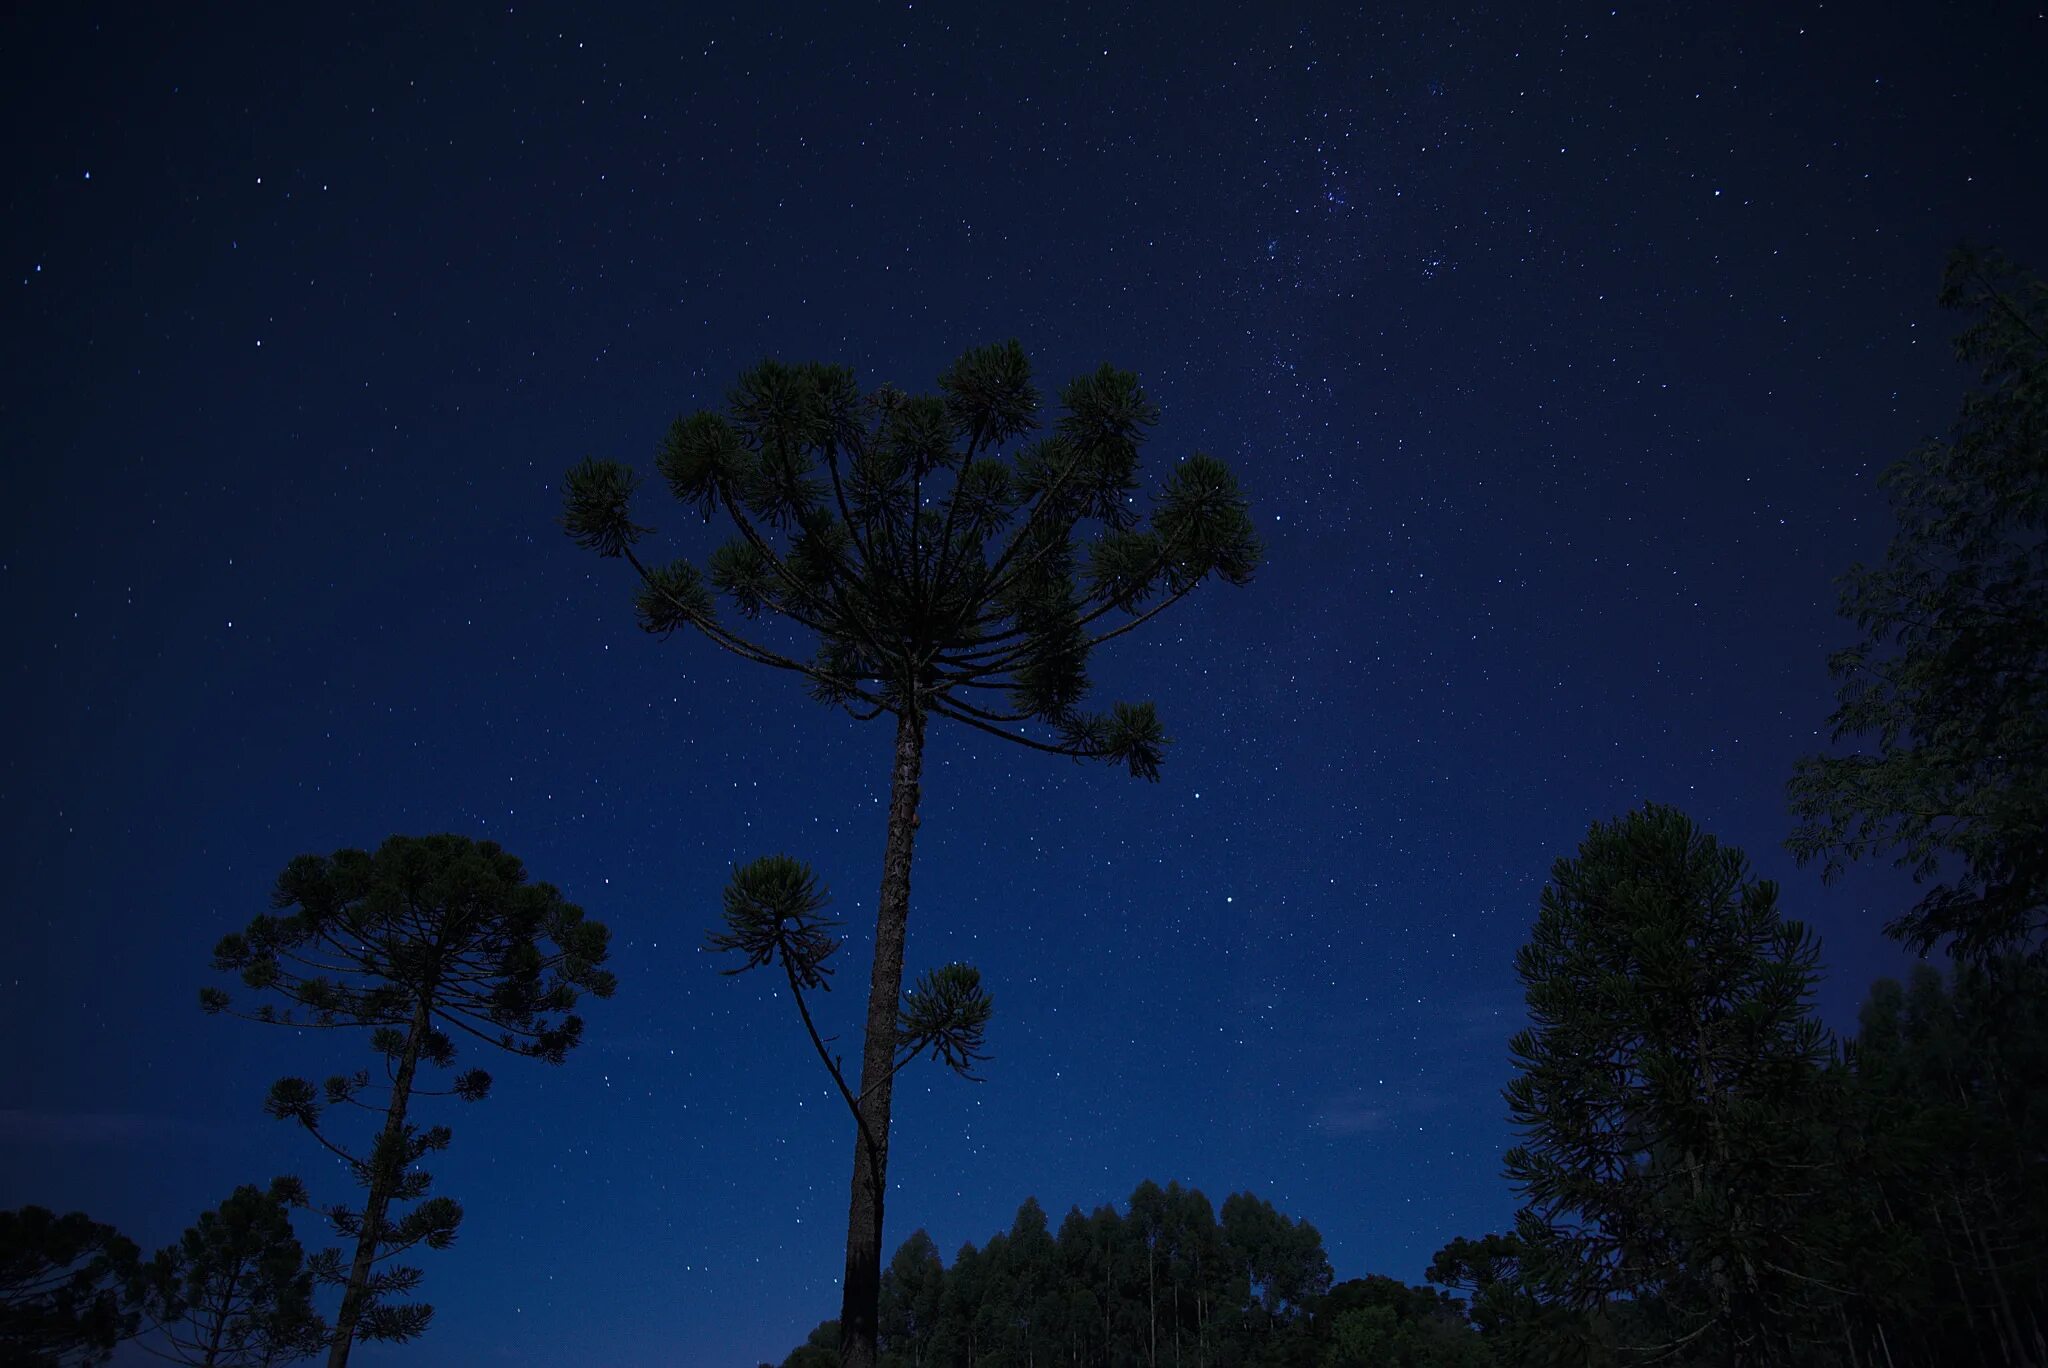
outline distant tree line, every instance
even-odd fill
[[[1184,1362],[1189,1365],[1287,1361],[1314,1340],[1314,1311],[1331,1291],[1331,1270],[1318,1232],[1248,1192],[1229,1197],[1218,1214],[1205,1194],[1173,1183],[1163,1187],[1148,1181],[1133,1191],[1123,1213],[1106,1204],[1087,1215],[1073,1208],[1054,1234],[1039,1203],[1027,1199],[1009,1230],[961,1248],[947,1267],[929,1236],[920,1229],[898,1248],[882,1274],[879,1314],[881,1364],[901,1366]],[[792,1368],[823,1368],[837,1363],[837,1325],[828,1321],[785,1362]]]
[[[1856,1037],[1781,1067],[1770,1056],[1818,1032],[1803,1005],[1772,1035],[1751,1002],[1729,1007],[1730,1030],[1698,1057],[1731,1076],[1712,1125],[1693,1130],[1691,1111],[1709,1105],[1702,1069],[1651,1042],[1606,1064],[1643,1073],[1633,1096],[1589,1096],[1575,1126],[1543,1122],[1535,1143],[1553,1163],[1586,1174],[1570,1205],[1533,1205],[1516,1231],[1453,1239],[1432,1259],[1424,1288],[1375,1275],[1334,1285],[1318,1232],[1248,1193],[1228,1198],[1219,1218],[1200,1191],[1144,1182],[1122,1209],[1070,1210],[1054,1235],[1038,1202],[1027,1199],[1009,1230],[960,1249],[949,1266],[923,1230],[901,1243],[882,1277],[879,1361],[888,1368],[1201,1367],[1481,1368],[1485,1365],[1774,1364],[1837,1368],[2048,1364],[2048,991],[2048,966],[2014,959],[1992,968],[1918,969],[1908,983],[1880,979],[1863,1007]],[[783,1361],[783,1368],[833,1368],[838,1325],[829,1321]],[[1606,1168],[1581,1161],[1636,1146]]]

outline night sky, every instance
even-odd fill
[[[211,944],[255,915],[290,857],[445,829],[497,840],[613,929],[619,988],[563,1068],[494,1059],[495,1096],[422,1114],[456,1129],[437,1184],[469,1210],[457,1247],[426,1259],[430,1338],[365,1363],[749,1363],[781,1355],[838,1306],[851,1126],[768,978],[724,979],[700,946],[731,863],[784,849],[814,864],[854,933],[824,1015],[856,1054],[892,735],[810,702],[798,681],[633,626],[630,572],[573,547],[556,526],[561,471],[588,454],[650,464],[657,437],[763,355],[850,363],[864,380],[924,388],[963,346],[1017,336],[1047,389],[1106,360],[1137,371],[1161,407],[1146,483],[1199,447],[1241,472],[1269,558],[1251,588],[1216,585],[1097,656],[1098,699],[1153,696],[1176,743],[1157,786],[934,724],[914,885],[910,967],[971,959],[997,1000],[984,1085],[923,1064],[899,1083],[886,1249],[922,1225],[949,1255],[1036,1195],[1052,1215],[1124,1198],[1142,1178],[1259,1193],[1322,1230],[1337,1276],[1419,1277],[1441,1243],[1508,1224],[1505,1039],[1522,1021],[1512,964],[1548,869],[1597,819],[1665,800],[1748,852],[1825,940],[1824,1018],[1846,1028],[1869,981],[1906,963],[1878,931],[1907,889],[1881,869],[1826,887],[1782,853],[1790,762],[1823,742],[1836,575],[1886,540],[1877,471],[1950,420],[1964,383],[1933,300],[1946,250],[1966,239],[2048,266],[2039,7],[1986,2],[1883,10],[1861,4],[1438,8],[840,6],[823,19],[783,5],[579,14],[568,7],[10,6],[0,28],[6,154],[0,544],[7,956],[0,970],[0,1204],[83,1208],[154,1249],[239,1183],[298,1171],[329,1201],[354,1189],[259,1102],[273,1076],[354,1069],[364,1047],[201,1015]],[[654,483],[643,506],[662,559],[713,537]]]

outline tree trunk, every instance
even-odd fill
[[[1154,1275],[1154,1248],[1148,1243],[1147,1252],[1149,1344],[1148,1353],[1148,1368],[1157,1368],[1156,1285]]]
[[[925,716],[914,708],[899,716],[859,1091],[860,1100],[842,1298],[840,1354],[841,1368],[873,1368],[877,1360],[877,1323],[883,1218],[898,1013],[901,995],[912,861],[919,800]]]
[[[346,1368],[364,1305],[366,1291],[378,1245],[383,1235],[387,1208],[405,1164],[395,1161],[404,1141],[406,1113],[417,1064],[429,1026],[429,999],[423,995],[417,1005],[392,1088],[385,1125],[371,1154],[369,1190],[351,1271],[334,1327],[327,1368]]]
[[[1111,1268],[1113,1253],[1113,1245],[1106,1241],[1104,1258],[1105,1286],[1103,1302],[1104,1337],[1104,1364],[1110,1363],[1112,1358],[1111,1307],[1112,1303]]]

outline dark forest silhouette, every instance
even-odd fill
[[[1273,1368],[1464,1368],[1492,1364],[1874,1365],[2043,1363],[2048,1314],[2048,1178],[2039,1162],[2048,1138],[2048,965],[2013,959],[1988,968],[1918,969],[1908,983],[1879,980],[1862,1009],[1858,1033],[1830,1060],[1794,1063],[1789,1076],[1759,1076],[1724,1108],[1740,1120],[1721,1149],[1690,1157],[1661,1134],[1620,1170],[1599,1202],[1614,1249],[1591,1258],[1583,1235],[1527,1219],[1521,1232],[1452,1239],[1432,1260],[1426,1289],[1376,1275],[1335,1285],[1317,1233],[1248,1193],[1230,1197],[1218,1217],[1200,1192],[1146,1182],[1118,1210],[1070,1211],[1053,1234],[1037,1202],[1026,1201],[1010,1230],[960,1250],[948,1266],[922,1230],[900,1245],[883,1278],[881,1362],[889,1368],[1008,1368],[1012,1365],[1267,1365]],[[831,1368],[836,1327],[789,1354],[782,1368]],[[1736,1180],[1695,1192],[1689,1174],[1702,1168],[1715,1178],[1747,1168]],[[1741,1201],[1757,1182],[1773,1185],[1765,1212]]]

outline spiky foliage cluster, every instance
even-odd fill
[[[867,1136],[856,1095],[839,1058],[829,1051],[803,994],[810,990],[829,990],[833,966],[826,963],[842,944],[835,931],[839,923],[822,915],[831,898],[808,865],[789,855],[764,856],[734,870],[723,894],[723,930],[708,935],[707,949],[742,956],[742,963],[723,972],[733,975],[761,966],[780,965],[815,1048],[871,1148],[876,1137]],[[897,1017],[895,1055],[890,1077],[924,1053],[973,1081],[973,1067],[984,1059],[985,1029],[992,1015],[992,1003],[975,968],[957,963],[924,972],[902,998]]]
[[[1883,476],[1897,525],[1882,562],[1853,568],[1842,580],[1841,610],[1865,636],[1830,660],[1838,691],[1831,726],[1835,741],[1864,740],[1869,750],[1802,760],[1790,786],[1799,826],[1790,843],[1802,860],[1819,859],[1831,875],[1849,861],[1887,853],[1930,887],[1917,904],[1887,928],[1921,953],[1946,940],[1964,956],[1988,962],[2016,946],[2038,947],[2048,924],[2048,282],[1996,256],[1958,255],[1950,265],[1940,302],[1969,314],[1956,351],[1979,375],[1949,438],[1929,441]]]
[[[429,1197],[432,1179],[418,1161],[450,1143],[447,1126],[421,1127],[407,1118],[412,1101],[424,1095],[480,1101],[492,1086],[488,1072],[470,1068],[439,1089],[419,1086],[418,1067],[451,1068],[460,1035],[519,1056],[559,1064],[582,1037],[583,1021],[573,1012],[582,992],[608,998],[616,982],[605,968],[609,933],[549,884],[529,882],[522,863],[493,843],[439,835],[389,838],[373,853],[356,850],[296,858],[280,876],[272,900],[278,914],[258,916],[244,932],[222,938],[213,956],[216,969],[238,973],[245,986],[282,1001],[239,1013],[221,988],[202,989],[202,1006],[271,1024],[332,1029],[366,1029],[379,1066],[329,1077],[321,1088],[298,1076],[277,1081],[265,1101],[270,1116],[295,1122],[349,1170],[366,1193],[359,1206],[335,1203],[325,1213],[340,1235],[358,1246],[354,1261],[325,1250],[309,1262],[315,1279],[344,1288],[338,1338],[408,1340],[425,1331],[433,1308],[396,1300],[417,1290],[421,1270],[389,1261],[413,1248],[443,1249],[452,1243],[463,1212],[449,1197]],[[334,1139],[326,1122],[337,1106],[378,1118],[369,1145],[352,1150]],[[388,1213],[393,1204],[417,1204],[394,1220]]]
[[[172,1362],[216,1368],[267,1368],[311,1357],[327,1345],[327,1327],[312,1307],[314,1276],[291,1224],[290,1209],[308,1204],[303,1185],[296,1178],[278,1178],[265,1190],[249,1184],[238,1188],[217,1210],[203,1213],[178,1243],[159,1251],[136,1279],[131,1294],[156,1333],[151,1351]]]
[[[707,519],[723,513],[737,534],[705,562],[647,563],[636,548],[649,531],[631,511],[639,477],[618,462],[587,460],[566,477],[564,524],[576,541],[606,557],[626,557],[640,574],[639,621],[652,634],[694,629],[735,654],[804,676],[816,698],[864,717],[917,709],[1042,750],[1122,764],[1139,777],[1156,778],[1166,738],[1150,703],[1086,712],[1089,652],[1182,599],[1209,576],[1246,584],[1261,553],[1233,474],[1217,459],[1198,453],[1177,464],[1157,494],[1148,526],[1137,505],[1139,447],[1159,413],[1131,374],[1107,366],[1069,382],[1048,432],[1024,351],[1014,342],[968,350],[939,377],[939,393],[915,396],[887,386],[864,396],[845,367],[765,361],[742,375],[722,413],[704,411],[675,421],[655,461],[675,498]],[[807,656],[781,650],[719,616],[714,589],[744,624],[773,616],[808,631],[815,649]]]
[[[1592,829],[1575,858],[1556,863],[1530,941],[1516,956],[1532,1024],[1509,1043],[1518,1074],[1505,1090],[1512,1118],[1525,1139],[1506,1155],[1506,1172],[1527,1200],[1518,1242],[1558,1301],[1585,1308],[1615,1297],[1654,1297],[1673,1318],[1671,1339],[1754,1363],[1786,1350],[1785,1327],[1808,1324],[1803,1299],[1824,1266],[1824,1252],[1803,1244],[1816,1198],[1811,1120],[1830,1044],[1808,1010],[1818,951],[1806,928],[1779,915],[1774,884],[1754,878],[1741,851],[1722,847],[1677,811],[1653,805]],[[1806,1269],[1799,1279],[1772,1270]]]
[[[110,1226],[94,1222],[82,1211],[61,1215],[35,1205],[16,1210],[0,1211],[0,1363],[30,1365],[83,1365],[107,1363],[117,1343],[135,1333],[139,1316],[123,1304],[123,1289],[139,1267],[138,1247]]]
[[[741,953],[745,962],[722,972],[734,976],[751,968],[780,963],[795,989],[827,988],[833,968],[826,963],[842,943],[833,931],[841,924],[822,915],[830,899],[807,864],[787,855],[769,855],[734,870],[722,896],[725,931],[710,934],[706,944],[714,951]]]
[[[401,1300],[417,1291],[425,1275],[419,1266],[390,1262],[413,1249],[443,1250],[453,1244],[463,1216],[462,1205],[447,1196],[430,1196],[433,1175],[417,1165],[427,1155],[447,1149],[453,1134],[444,1124],[424,1128],[408,1121],[396,1127],[378,1127],[364,1151],[339,1144],[323,1126],[323,1097],[303,1078],[284,1078],[274,1083],[264,1103],[268,1116],[295,1122],[343,1165],[372,1200],[381,1195],[386,1207],[371,1224],[370,1204],[333,1203],[322,1212],[343,1241],[369,1242],[373,1261],[357,1292],[357,1318],[350,1329],[354,1340],[410,1341],[425,1332],[434,1313],[431,1305]],[[349,1297],[354,1269],[341,1250],[329,1247],[314,1254],[307,1265],[314,1280]],[[323,1091],[325,1104],[345,1104],[376,1115],[386,1115],[386,1107],[361,1098],[369,1079],[362,1074],[328,1079]],[[388,1212],[393,1205],[410,1207],[394,1219]],[[395,1090],[388,1083],[377,1091],[386,1100]],[[429,1090],[409,1088],[407,1102]]]
[[[584,1023],[572,1012],[581,991],[609,997],[615,980],[603,967],[609,933],[547,883],[529,883],[522,863],[492,842],[440,835],[390,838],[373,853],[357,850],[297,857],[279,877],[271,902],[283,915],[259,915],[244,932],[223,937],[214,951],[215,969],[237,973],[247,987],[284,1001],[259,1003],[251,1019],[281,1025],[409,1030],[423,1000],[436,1030],[429,1059],[442,1064],[453,1057],[453,1044],[437,1029],[444,1026],[515,1054],[559,1063],[580,1039]],[[202,991],[202,1005],[211,1012],[231,1010],[228,993],[211,987]],[[386,1055],[397,1037],[381,1033],[372,1038]]]
[[[982,1052],[986,1026],[992,1015],[992,1002],[981,984],[978,970],[966,964],[954,963],[921,973],[913,987],[905,992],[898,1020],[898,1046],[910,1057],[926,1053],[964,1077],[974,1079],[973,1066],[987,1057]]]

